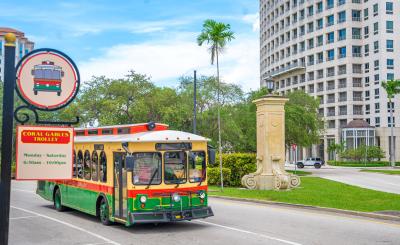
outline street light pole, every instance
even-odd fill
[[[4,245],[8,245],[9,220],[10,202],[11,173],[12,155],[13,128],[14,108],[15,71],[15,46],[16,36],[10,32],[5,35],[5,47],[4,72],[3,101],[2,124],[1,155],[1,168],[0,191],[0,244]]]
[[[194,96],[193,101],[194,99],[193,116],[193,134],[196,134],[196,130],[197,124],[196,120],[197,120],[196,116],[197,108],[196,110],[197,102],[197,97],[196,99],[197,94],[196,89],[197,91],[197,73],[195,69],[194,71]]]

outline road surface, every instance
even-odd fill
[[[278,244],[282,245],[321,244],[400,244],[400,223],[385,221],[381,221],[353,216],[336,215],[319,211],[312,211],[286,207],[230,201],[210,198],[210,203],[215,213],[214,217],[203,220],[154,225],[137,225],[128,228],[118,224],[108,227],[101,225],[96,218],[76,211],[57,212],[52,207],[51,203],[42,199],[34,193],[35,182],[18,182],[12,181],[10,233],[10,244],[55,244],[59,245],[68,244],[155,244],[186,244],[221,244],[225,245],[246,244]]]
[[[306,167],[298,170],[308,171],[312,172],[314,176],[332,180],[357,186],[375,190],[393,193],[400,194],[400,175],[389,175],[378,173],[364,172],[360,172],[361,168],[337,167],[328,166],[324,166],[320,169],[316,169],[312,167]],[[286,169],[294,169],[294,165],[286,165]],[[385,169],[383,168],[366,168],[369,169]]]

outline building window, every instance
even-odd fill
[[[361,21],[361,11],[359,10],[352,10],[352,20],[355,21]]]
[[[369,72],[369,63],[365,63],[364,68],[364,72],[367,73]]]
[[[379,70],[379,60],[374,60],[374,70]]]
[[[106,154],[103,150],[100,154],[100,165],[99,163],[100,181],[103,182],[107,182],[107,161]]]
[[[355,57],[361,57],[361,46],[352,46],[352,56]]]
[[[334,15],[331,15],[327,16],[327,26],[330,26],[334,24]]]
[[[364,9],[364,20],[367,20],[369,16],[368,8]]]
[[[394,59],[387,59],[387,69],[394,69]]]
[[[369,56],[369,44],[366,44],[364,47],[364,54],[365,56]]]
[[[375,103],[375,113],[380,113],[380,104],[379,103]]]
[[[342,11],[338,13],[338,23],[342,23],[346,21],[346,11]]]
[[[333,43],[334,41],[334,32],[329,32],[331,33],[327,33],[327,43],[330,44],[328,43]]]
[[[338,41],[343,40],[347,39],[346,38],[346,30],[345,28],[343,29],[338,30]]]
[[[333,8],[334,6],[334,0],[328,0],[326,1],[327,5],[327,9]]]
[[[317,30],[324,28],[323,27],[323,19],[321,18],[322,19],[318,19],[317,22]]]
[[[368,38],[369,36],[369,28],[370,27],[366,26],[364,28],[364,38]]]
[[[386,32],[389,33],[393,33],[393,21],[386,21]]]
[[[355,39],[361,39],[361,28],[352,28],[352,38]]]
[[[323,3],[322,2],[318,2],[317,5],[317,13],[319,13],[323,11]]]
[[[386,14],[393,14],[393,2],[386,2]]]
[[[377,22],[376,21],[373,25],[374,35],[378,34],[379,32],[379,23]]]
[[[379,51],[379,41],[375,41],[374,44],[374,53],[378,53]]]
[[[374,90],[375,98],[375,99],[379,99],[379,88],[377,88]]]
[[[327,53],[327,61],[330,61],[334,59],[334,49],[330,49],[332,50],[328,50]]]
[[[365,112],[366,114],[370,114],[370,106],[368,103],[365,108]]]
[[[388,81],[393,80],[394,80],[394,73],[387,73],[387,79]]]
[[[378,4],[374,4],[373,7],[373,15],[376,16],[378,15],[378,9],[379,11],[378,6]]]
[[[346,46],[338,48],[339,58],[339,59],[342,58],[346,57]],[[339,71],[340,73],[340,69],[339,67]]]
[[[393,126],[394,128],[395,124],[395,117],[392,118],[392,117],[389,116],[388,119],[388,127],[392,127]],[[393,119],[393,122],[392,120]]]
[[[390,113],[392,110],[393,114],[395,112],[394,109],[394,102],[387,102],[387,108],[388,108],[387,112]]]
[[[365,77],[365,86],[368,87],[369,85],[370,79],[369,75],[368,77]]]
[[[322,46],[323,44],[323,35],[319,35],[321,36],[317,36],[317,46]]]
[[[379,84],[379,74],[375,74],[374,77],[374,84]]]
[[[380,127],[380,118],[379,117],[375,117],[375,127]]]
[[[84,154],[84,179],[89,180],[91,179],[91,155],[89,151],[87,149]]]
[[[387,52],[393,52],[394,50],[393,46],[394,48],[393,40],[386,40],[386,48]]]

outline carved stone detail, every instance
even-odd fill
[[[285,145],[285,118],[284,105],[288,99],[278,96],[269,96],[253,101],[257,107],[257,163],[256,161],[257,168],[256,172],[243,176],[242,181],[242,185],[249,189],[259,189],[264,190],[273,189],[280,190],[289,189],[300,185],[300,178],[285,171],[284,167]]]

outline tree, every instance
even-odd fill
[[[323,133],[324,127],[324,122],[318,115],[319,101],[301,90],[297,90],[287,94],[289,101],[285,105],[285,138],[287,147],[294,144],[304,147],[308,147],[319,142],[321,133]]]
[[[230,29],[230,25],[225,23],[217,22],[215,20],[207,19],[203,24],[203,29],[197,40],[198,45],[201,46],[205,43],[210,44],[211,64],[214,64],[214,60],[216,57],[217,67],[218,93],[217,97],[218,101],[218,109],[217,113],[218,125],[218,136],[219,154],[221,181],[221,190],[223,190],[222,160],[221,126],[220,109],[220,85],[219,62],[219,53],[222,52],[228,42],[234,39],[234,33]]]
[[[336,154],[341,154],[345,149],[345,141],[341,141],[340,143],[332,143],[328,145],[327,149],[329,153],[334,153],[334,161],[336,161]]]
[[[400,93],[400,80],[391,80],[386,82],[382,82],[382,87],[386,90],[391,107],[390,114],[391,122],[392,122],[390,126],[391,130],[391,143],[390,158],[391,166],[395,168],[395,163],[394,154],[395,150],[394,145],[394,134],[393,130],[394,126],[394,121],[393,112],[394,108],[392,102],[393,99],[395,95]]]

